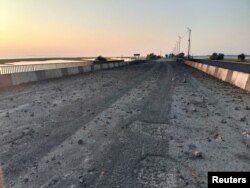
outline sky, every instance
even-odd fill
[[[237,54],[241,53],[250,54],[250,0],[0,0],[0,58],[13,57],[44,57],[95,56],[99,55],[108,56],[131,56],[135,53],[139,53],[145,55],[152,52],[158,54],[168,54],[172,52],[178,38],[178,36],[183,36],[181,43],[181,51],[187,53],[188,39],[188,35],[185,35],[188,27],[192,29],[191,42],[191,55],[207,55],[215,52],[219,52],[227,54]]]

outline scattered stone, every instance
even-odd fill
[[[203,156],[202,152],[196,151],[194,151],[193,154],[194,157],[197,158],[202,158]]]
[[[54,156],[50,159],[53,161],[57,160],[56,159],[56,157]]]
[[[217,142],[218,141],[220,142],[224,141],[223,137],[222,136],[218,134],[215,138]]]
[[[236,109],[237,111],[241,109],[239,107],[235,107],[235,111]]]
[[[27,178],[25,178],[24,181],[26,183],[30,180]]]
[[[183,82],[183,83],[187,83],[187,81],[184,77]]]
[[[34,112],[33,112],[29,115],[32,117],[34,117]]]
[[[86,183],[85,182],[84,178],[85,177],[82,176],[78,177],[78,182],[82,184]]]
[[[197,110],[198,109],[194,108],[193,107],[192,112],[197,112]]]
[[[132,114],[134,112],[130,111],[125,112],[128,114]]]
[[[103,87],[108,87],[110,85],[106,83],[107,84],[103,84]]]
[[[78,142],[79,145],[83,145],[83,143],[84,143],[82,139],[79,139]]]
[[[209,142],[213,141],[209,138],[207,138],[207,141]]]
[[[242,135],[249,137],[250,137],[250,132],[245,131],[241,133],[244,134]]]
[[[181,148],[185,147],[181,144],[177,144],[177,147]]]
[[[9,112],[7,112],[6,115],[6,117],[10,117]]]
[[[220,121],[222,122],[220,123],[226,124],[228,122],[224,119]]]
[[[58,104],[53,104],[53,107],[56,107],[57,105]]]
[[[245,122],[246,120],[246,116],[245,116],[241,118],[240,119],[241,122]]]
[[[250,110],[250,107],[248,106],[245,107],[246,110]]]
[[[30,130],[28,129],[26,129],[22,131],[23,136],[24,135],[28,135],[30,132]]]

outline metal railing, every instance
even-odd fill
[[[70,62],[68,63],[58,63],[40,64],[22,65],[0,65],[0,75],[6,74],[19,73],[24,72],[28,72],[44,70],[56,69],[67,68],[83,66],[90,65],[93,63],[91,62]]]
[[[84,60],[80,62],[76,62],[58,63],[52,63],[36,64],[18,65],[14,65],[4,64],[0,65],[0,75],[17,73],[28,72],[44,70],[59,69],[63,68],[67,68],[83,66],[92,65],[93,63],[94,62],[89,60],[85,61]],[[121,61],[130,62],[134,60],[134,58],[131,58],[127,57],[125,58],[113,58],[109,61],[106,63],[111,63],[115,61]]]

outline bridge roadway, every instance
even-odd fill
[[[120,68],[93,72],[75,76],[13,87],[0,91],[0,160],[6,188],[15,187],[56,187],[60,188],[77,187],[97,187],[104,188],[119,187],[123,188],[186,187],[206,187],[207,171],[248,171],[250,167],[250,126],[250,95],[244,91],[219,81],[185,65],[174,62],[157,61],[149,63],[132,65]]]

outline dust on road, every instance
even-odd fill
[[[4,173],[6,187],[98,187],[103,188],[120,187],[207,187],[207,171],[246,171],[250,169],[250,130],[249,126],[250,102],[250,94],[207,76],[182,64],[171,62],[152,62],[140,64],[109,70],[101,71],[60,79],[24,85],[0,91],[0,160]]]

